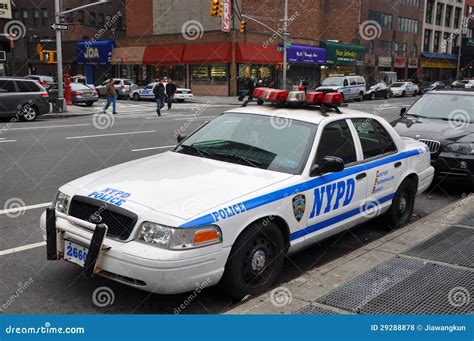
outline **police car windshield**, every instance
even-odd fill
[[[423,96],[408,110],[407,115],[446,120],[458,122],[461,127],[463,123],[465,124],[474,122],[474,97],[466,92],[466,95],[442,94],[427,94]]]
[[[343,84],[344,78],[340,77],[331,77],[324,79],[324,81],[322,82],[322,86],[342,86]]]
[[[288,120],[283,117],[279,119],[274,117],[262,115],[226,113],[216,118],[193,134],[174,150],[177,152],[204,158],[209,158],[227,162],[240,164],[246,166],[293,174],[300,174],[303,169],[313,142],[317,126],[310,123],[292,120]]]
[[[396,82],[398,83],[393,83],[391,86],[391,88],[397,88],[401,87],[406,83]]]

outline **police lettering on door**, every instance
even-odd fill
[[[337,210],[350,204],[354,196],[355,190],[355,182],[353,178],[317,187],[314,190],[314,202],[312,211],[310,215],[310,218],[328,213],[333,210]]]

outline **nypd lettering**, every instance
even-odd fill
[[[220,220],[224,220],[233,216],[237,215],[246,211],[247,210],[244,204],[242,203],[236,203],[238,204],[231,205],[217,211],[212,212],[211,214],[214,220],[214,222],[218,222]]]
[[[353,178],[322,186],[314,188],[314,200],[313,209],[310,215],[310,218],[328,213],[333,210],[349,205],[354,197],[355,189],[355,182]]]
[[[100,191],[95,191],[89,194],[88,197],[89,197],[103,201],[112,204],[116,206],[120,206],[125,203],[127,198],[128,198],[132,195],[131,194],[115,189],[111,188],[107,188]]]

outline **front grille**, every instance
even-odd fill
[[[429,148],[431,153],[433,154],[438,153],[438,152],[440,148],[441,144],[439,141],[423,139],[421,139],[418,141],[425,143]]]
[[[95,224],[96,222],[91,219],[93,215],[102,217],[101,223],[106,224],[108,228],[107,235],[108,237],[117,238],[121,240],[127,239],[130,235],[135,225],[138,218],[137,215],[129,211],[111,204],[87,197],[79,196],[74,196],[71,201],[69,209],[69,215],[82,220]]]

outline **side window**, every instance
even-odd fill
[[[370,119],[352,119],[358,134],[362,147],[364,155],[364,159],[366,159],[379,156],[386,153],[393,152],[397,151],[396,147],[392,139],[385,129],[379,123],[374,120]]]
[[[347,79],[344,79],[343,87],[344,85],[344,87],[349,86],[349,83]]]
[[[115,80],[114,83],[114,85],[121,85],[121,80]]]
[[[341,158],[345,164],[348,164],[357,161],[355,146],[349,127],[344,119],[329,124],[323,129],[316,156],[316,163],[319,163],[325,156],[333,156]]]
[[[357,77],[357,83],[360,85],[364,85],[365,83],[365,81],[363,77]]]
[[[350,80],[350,84],[353,85],[357,85],[356,78],[355,77],[351,77]]]
[[[106,80],[100,85],[105,86],[110,82],[110,79],[109,79],[107,80]]]
[[[0,89],[4,90],[0,92],[16,92],[15,86],[13,82],[14,81],[6,80],[0,80]]]
[[[18,87],[20,92],[39,92],[40,90],[40,89],[36,84],[35,82],[29,81],[16,81]]]

